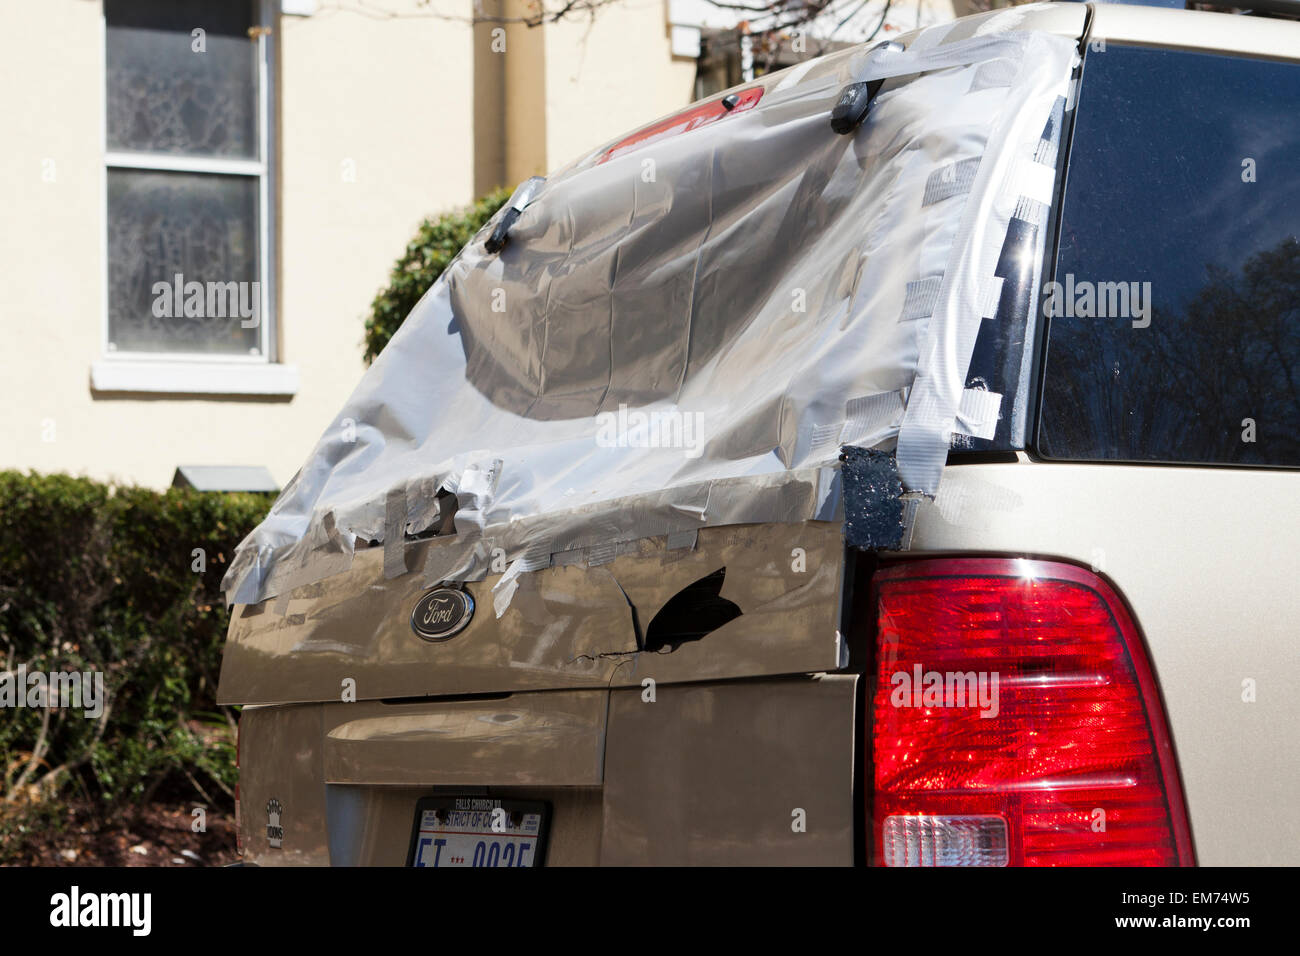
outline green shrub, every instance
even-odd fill
[[[176,791],[228,806],[235,779],[233,752],[234,714],[214,702],[228,615],[219,584],[236,545],[265,516],[272,499],[268,495],[203,493],[175,488],[161,493],[135,487],[108,485],[83,478],[0,471],[0,669],[13,671],[25,663],[28,672],[103,672],[107,705],[98,720],[68,707],[24,707],[0,712],[0,797],[10,805],[48,802],[71,790],[109,810]]]
[[[462,248],[510,197],[512,190],[503,188],[489,194],[467,209],[423,220],[416,235],[392,270],[388,287],[377,294],[371,305],[371,312],[365,323],[365,362],[372,362],[403,322],[411,310]]]

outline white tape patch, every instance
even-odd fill
[[[956,418],[956,431],[961,434],[983,439],[990,439],[994,437],[1000,413],[1002,398],[1000,393],[968,388],[963,391],[960,405]]]

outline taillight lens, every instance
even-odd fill
[[[745,112],[756,106],[763,96],[763,87],[752,87],[735,93],[734,105],[729,109],[724,106],[722,99],[717,99],[689,108],[633,133],[602,152],[595,162],[597,166],[625,153],[653,142],[712,124],[729,116]]]
[[[1016,559],[956,558],[903,563],[877,572],[873,584],[878,615],[876,679],[873,706],[873,862],[883,865],[1192,865],[1192,850],[1173,751],[1152,673],[1135,626],[1117,594],[1097,576],[1070,564]]]

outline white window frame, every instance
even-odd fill
[[[92,389],[99,391],[290,395],[297,391],[297,368],[279,363],[276,305],[277,301],[274,166],[274,106],[273,31],[276,3],[272,0],[255,0],[256,25],[261,28],[257,37],[259,154],[257,159],[233,159],[117,151],[108,148],[107,18],[101,13],[101,49],[104,54],[101,118],[101,207],[103,214],[101,233],[102,285],[101,358],[92,365]],[[199,352],[160,352],[118,351],[111,347],[109,322],[108,175],[114,168],[256,176],[259,182],[259,260],[260,302],[259,355],[228,355]]]

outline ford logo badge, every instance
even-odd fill
[[[426,640],[436,642],[448,640],[468,626],[474,613],[475,603],[468,591],[445,587],[439,587],[423,595],[415,605],[411,618],[411,627],[416,634]]]

